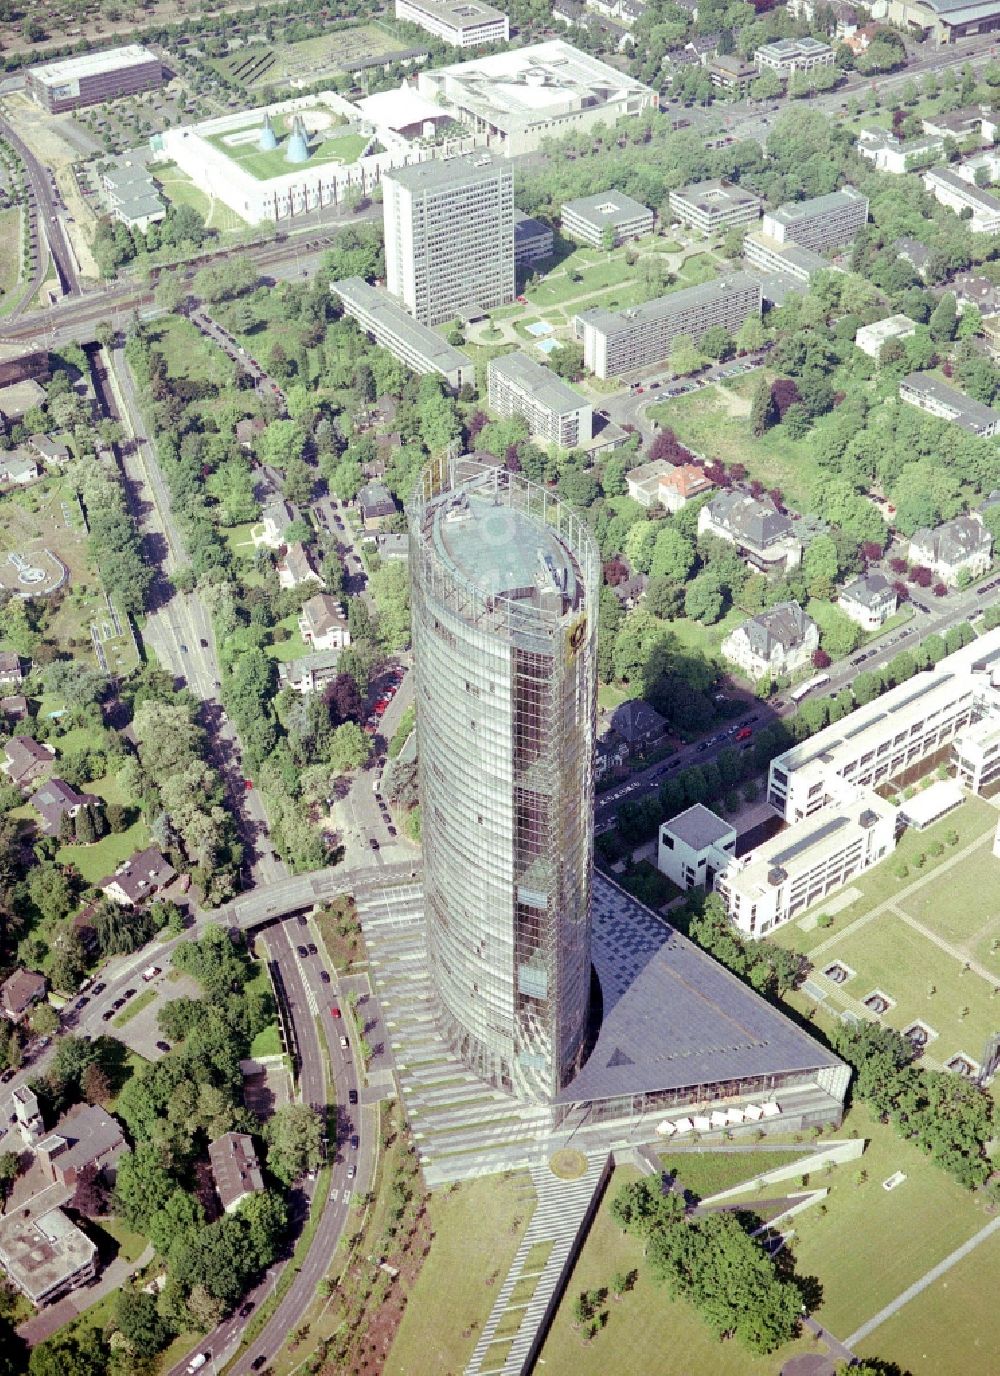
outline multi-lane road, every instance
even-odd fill
[[[825,670],[829,680],[817,696],[836,694],[849,686],[862,670],[871,670],[883,665],[903,651],[911,650],[930,634],[943,634],[952,627],[973,617],[986,606],[985,587],[959,591],[953,590],[942,603],[928,602],[929,612],[918,610],[909,622]],[[608,830],[614,823],[618,809],[624,801],[637,801],[657,791],[664,778],[694,764],[705,764],[713,760],[725,749],[738,748],[733,736],[721,728],[683,747],[668,758],[632,775],[628,780],[599,795],[595,808],[595,831]],[[736,718],[737,723],[748,721],[755,733],[767,725],[793,716],[800,707],[785,694],[772,704],[747,697],[745,711]],[[749,749],[753,741],[741,743]]]

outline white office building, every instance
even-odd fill
[[[331,283],[331,290],[340,300],[347,315],[356,320],[361,329],[408,367],[420,375],[435,373],[442,375],[452,390],[457,392],[464,384],[475,385],[475,367],[469,356],[450,345],[436,331],[414,320],[387,291],[372,286],[358,276]]]
[[[638,115],[658,105],[657,92],[595,57],[580,51],[560,38],[453,65],[422,70],[418,77],[419,91],[479,135],[486,136],[490,149],[510,157],[538,149],[545,138],[558,139],[570,132],[585,132],[598,124],[611,128],[619,118]]]
[[[612,190],[573,200],[562,205],[560,209],[561,226],[565,234],[594,248],[604,248],[605,235],[609,233],[612,247],[650,235],[654,228],[654,212],[623,192]]]
[[[1000,779],[1000,710],[993,710],[959,734],[953,745],[952,758],[958,780],[973,793],[982,793],[988,789],[992,792]]]
[[[752,56],[759,71],[771,70],[785,78],[798,71],[810,71],[822,67],[834,67],[834,51],[829,45],[811,37],[778,39],[760,46]]]
[[[702,804],[696,804],[661,824],[659,835],[657,867],[683,891],[694,887],[713,888],[717,876],[726,869],[735,855],[737,833],[734,827]]]
[[[762,304],[761,284],[744,273],[737,273],[725,278],[680,290],[633,308],[613,311],[598,307],[577,316],[574,325],[577,338],[583,341],[585,365],[599,377],[604,379],[661,362],[668,357],[674,340],[683,334],[697,343],[712,326],[718,325],[735,335],[749,315],[760,316]]]
[[[874,323],[858,328],[854,341],[857,347],[877,362],[883,345],[891,340],[903,340],[913,335],[917,328],[916,322],[903,314],[894,314]]]
[[[900,399],[941,419],[949,421],[978,436],[988,438],[1000,434],[1000,412],[966,395],[948,383],[930,373],[911,373],[901,380],[899,386]]]
[[[924,174],[924,185],[939,203],[951,209],[959,215],[968,210],[968,226],[973,233],[1000,233],[1000,199],[995,195],[967,181],[949,168],[933,168]]]
[[[790,242],[817,252],[851,242],[868,221],[868,199],[852,187],[846,186],[840,190],[810,199],[786,203],[763,217],[762,233],[778,243]]]
[[[755,224],[760,218],[762,203],[759,197],[737,184],[722,178],[689,185],[669,192],[669,209],[676,219],[709,236],[736,226]]]
[[[453,46],[465,49],[509,40],[509,22],[506,14],[478,0],[396,0],[395,9],[396,18],[416,25]]]
[[[746,935],[755,939],[773,931],[891,854],[895,847],[897,810],[874,793],[865,789],[846,801],[788,827],[744,857],[732,861],[716,880],[715,888],[724,901],[733,923]]]
[[[387,290],[401,301],[412,316],[425,325],[478,317],[495,307],[512,302],[515,294],[513,176],[509,163],[488,154],[474,154],[395,169],[383,178]]]
[[[790,822],[802,820],[858,787],[872,788],[892,780],[948,745],[968,726],[1000,708],[1000,632],[998,628],[941,660],[935,668],[924,671],[771,761],[767,800]]]
[[[533,440],[569,449],[588,442],[592,432],[592,408],[585,398],[547,368],[521,352],[512,352],[489,361],[487,368],[488,396],[490,409],[502,417],[520,416],[528,423]]]

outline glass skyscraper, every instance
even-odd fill
[[[472,1069],[492,1083],[531,1100],[548,1103],[578,1070],[586,1047],[590,1002],[590,904],[599,554],[585,523],[550,492],[504,470],[452,458],[426,469],[410,506],[410,560],[428,957],[447,1039]]]

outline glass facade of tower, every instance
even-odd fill
[[[549,1101],[580,1065],[588,1028],[598,553],[587,528],[565,504],[517,475],[459,460],[443,460],[426,470],[410,507],[410,557],[420,790],[428,953],[446,1035],[472,1069],[495,1084],[531,1099]]]

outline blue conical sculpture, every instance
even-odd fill
[[[277,146],[277,140],[269,113],[265,113],[263,125],[260,132],[258,143],[258,147],[260,151],[273,151]]]
[[[309,156],[309,150],[306,132],[300,115],[296,115],[286,151],[286,161],[290,163],[301,163],[307,161]]]

